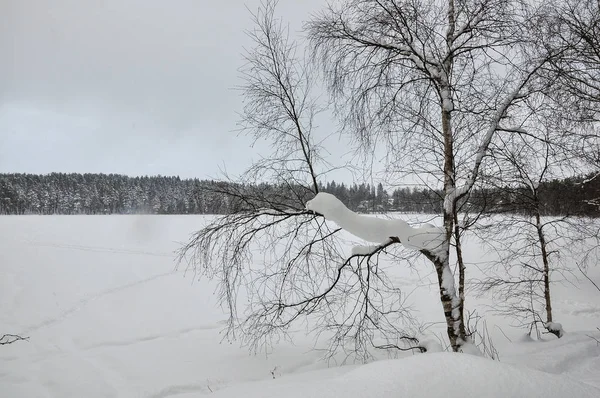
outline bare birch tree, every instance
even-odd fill
[[[243,82],[239,88],[244,98],[241,126],[243,131],[272,144],[272,153],[252,166],[239,183],[223,185],[218,192],[235,203],[236,212],[215,219],[195,234],[180,251],[180,260],[196,273],[219,281],[219,298],[229,315],[227,337],[238,338],[257,349],[287,336],[294,325],[301,325],[329,340],[328,355],[349,349],[348,355],[360,359],[368,358],[372,347],[404,350],[421,349],[414,335],[419,328],[404,302],[404,295],[386,275],[385,268],[379,258],[384,251],[396,251],[390,244],[383,244],[366,253],[344,253],[342,230],[329,223],[320,215],[306,209],[306,202],[319,192],[319,176],[330,168],[320,155],[319,142],[314,133],[314,119],[320,108],[313,93],[315,83],[314,76],[296,43],[290,39],[286,27],[275,16],[276,1],[266,1],[253,16],[255,29],[248,33],[254,44],[245,55],[245,64],[240,70]],[[279,184],[273,193],[258,182],[266,180]]]
[[[384,142],[402,164],[409,164],[411,172],[433,175],[443,187],[444,199],[443,220],[446,236],[444,247],[435,253],[421,252],[434,264],[438,277],[440,297],[446,320],[449,340],[454,350],[459,350],[466,340],[463,316],[463,303],[455,285],[449,258],[450,244],[455,226],[456,204],[472,190],[491,142],[500,131],[509,132],[516,121],[512,110],[535,90],[533,85],[541,69],[552,56],[545,47],[536,45],[532,29],[545,10],[537,4],[516,1],[482,0],[442,0],[434,1],[412,0],[349,0],[332,5],[309,25],[310,34],[333,94],[350,127],[366,146]],[[423,164],[436,164],[436,169],[423,169]]]
[[[482,177],[487,185],[492,186],[495,192],[501,193],[506,202],[499,204],[483,227],[479,228],[479,235],[493,250],[498,257],[480,286],[485,291],[492,291],[498,303],[494,310],[519,320],[530,327],[530,333],[540,325],[558,337],[562,337],[562,330],[555,321],[553,316],[551,294],[552,273],[564,272],[566,267],[561,261],[560,245],[564,243],[558,234],[559,224],[568,223],[568,216],[556,217],[547,217],[540,198],[542,184],[548,182],[552,177],[563,176],[561,168],[569,166],[567,153],[552,145],[557,141],[551,139],[551,129],[541,120],[541,115],[531,125],[532,131],[521,127],[521,132],[512,135],[492,146],[487,169]]]

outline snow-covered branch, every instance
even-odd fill
[[[306,208],[324,216],[328,220],[334,222],[343,229],[357,237],[369,242],[377,243],[381,245],[395,238],[407,248],[415,250],[426,250],[433,253],[442,246],[445,238],[444,229],[428,226],[417,228],[412,227],[405,221],[398,219],[384,219],[357,214],[346,207],[341,201],[331,194],[320,192],[311,200],[307,202]]]
[[[600,178],[600,172],[594,174],[590,177],[586,179],[584,179],[581,183],[581,185],[583,185],[591,182],[597,178]]]
[[[456,189],[445,197],[444,208],[447,209],[454,201],[459,199],[470,191],[476,181],[482,161],[490,145],[495,133],[501,129],[500,123],[506,116],[509,108],[513,105],[516,100],[526,97],[528,95],[522,91],[535,74],[549,59],[543,59],[525,75],[513,91],[508,94],[505,99],[501,102],[489,123],[487,130],[477,150],[473,167],[467,180],[463,186]]]

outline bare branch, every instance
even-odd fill
[[[29,340],[29,337],[23,337],[18,335],[10,334],[3,334],[0,338],[0,345],[6,345],[11,344],[17,341],[25,341]]]

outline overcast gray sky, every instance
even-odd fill
[[[179,175],[183,177],[217,177],[221,168],[226,167],[229,172],[239,173],[267,149],[263,146],[250,148],[251,139],[238,137],[234,131],[241,104],[239,93],[232,89],[239,82],[237,68],[241,65],[243,46],[248,43],[243,30],[253,27],[246,6],[255,11],[260,0],[0,0],[0,172],[99,172],[135,175]],[[291,24],[292,31],[300,30],[302,21],[324,6],[325,0],[281,0],[277,12]]]

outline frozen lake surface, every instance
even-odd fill
[[[600,338],[600,294],[584,277],[574,284],[556,284],[554,292],[555,319],[563,324],[568,335],[559,340],[549,335],[544,342],[525,339],[525,331],[511,326],[510,320],[486,314],[488,329],[500,354],[501,364],[478,364],[479,358],[462,361],[451,354],[427,354],[431,359],[410,358],[375,364],[342,366],[324,362],[313,336],[298,332],[293,342],[281,342],[267,355],[250,353],[248,349],[222,340],[223,322],[227,317],[216,304],[214,282],[194,279],[180,270],[175,272],[174,251],[207,221],[205,216],[1,216],[0,221],[0,334],[11,333],[26,336],[30,339],[0,347],[0,397],[190,397],[212,394],[228,396],[413,396],[409,384],[419,384],[418,378],[434,374],[453,379],[453,373],[436,372],[435,364],[446,363],[448,368],[470,375],[472,396],[483,396],[482,387],[502,384],[502,376],[515,381],[515,369],[532,368],[546,373],[526,373],[517,382],[524,394],[534,385],[537,392],[559,397],[566,391],[594,396],[593,386],[600,387],[600,347],[591,337]],[[419,320],[432,323],[431,334],[443,336],[444,324],[432,267],[417,271],[399,268],[392,274],[399,286],[411,291],[409,299]],[[472,264],[467,272],[478,273],[476,263],[486,256],[479,242],[472,238],[466,242],[466,260]],[[466,305],[484,315],[489,300],[468,296]],[[420,388],[423,397],[439,395],[434,379],[428,380],[431,389]],[[413,369],[405,380],[389,373],[393,370],[404,372]],[[361,389],[356,386],[368,383],[369,377],[379,389]],[[590,271],[591,278],[600,282],[599,267]]]

